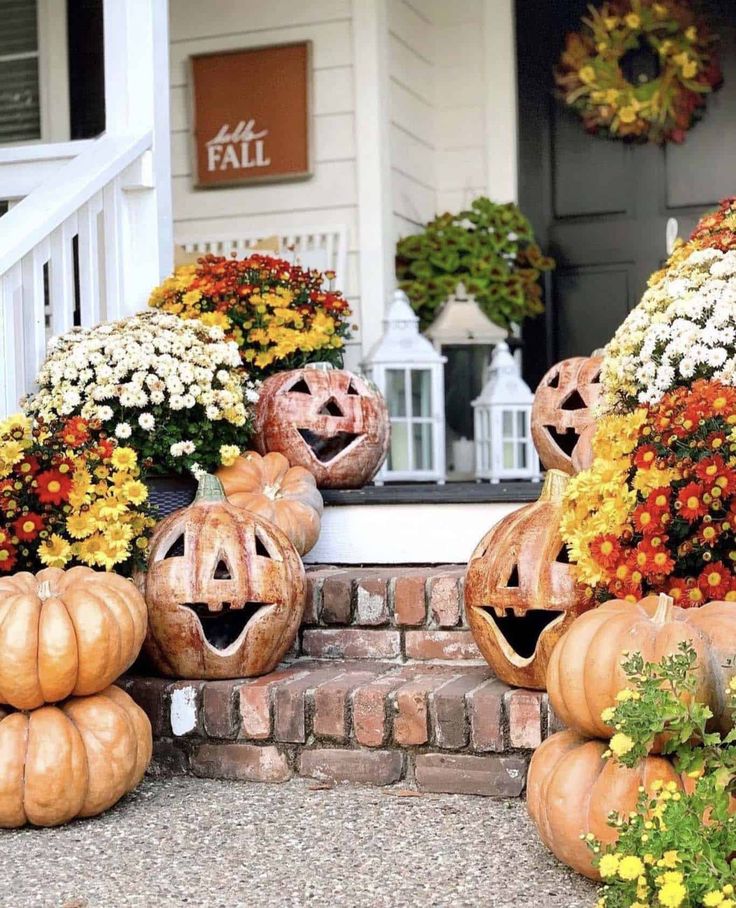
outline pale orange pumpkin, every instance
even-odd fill
[[[125,692],[114,686],[89,697],[70,699],[60,707],[46,706],[28,713],[22,712],[0,713],[0,827],[15,828],[29,823],[39,826],[56,826],[78,817],[90,817],[107,810],[141,781],[151,757],[152,747],[151,725],[146,715]]]
[[[0,701],[19,709],[34,709],[46,703],[59,701],[71,695],[84,696],[103,690],[128,669],[138,655],[146,633],[147,616],[145,602],[133,583],[115,574],[98,572],[79,566],[66,571],[50,567],[36,574],[20,573],[0,579]]]
[[[310,471],[300,466],[291,467],[286,457],[276,451],[262,456],[256,452],[248,451],[238,458],[231,466],[221,468],[217,474],[230,503],[246,509],[271,522],[281,529],[294,545],[301,556],[313,548],[319,538],[323,501],[314,477]]]
[[[278,527],[227,501],[218,478],[206,474],[201,480],[194,504],[176,512],[159,524],[152,539],[144,588],[150,621],[144,647],[155,666],[168,677],[214,679],[247,677],[271,672],[292,645],[298,631],[305,606],[305,573],[296,549]]]
[[[649,596],[637,603],[613,600],[579,617],[557,644],[551,655],[547,671],[547,688],[554,711],[565,725],[581,734],[598,737],[610,737],[614,732],[600,717],[603,710],[614,705],[618,690],[631,686],[621,665],[625,652],[640,652],[646,661],[658,663],[665,655],[677,653],[680,642],[687,641],[697,653],[695,699],[708,705],[714,714],[712,727],[726,733],[733,723],[724,695],[730,680],[736,673],[736,603],[714,602],[697,609],[682,609],[675,607],[670,596]]]
[[[613,843],[617,837],[617,831],[607,824],[609,813],[614,812],[625,816],[636,808],[640,785],[650,791],[655,781],[674,782],[682,789],[682,783],[671,763],[663,757],[649,756],[634,768],[628,768],[612,759],[601,759],[608,746],[604,742],[582,738],[573,731],[568,730],[551,735],[535,752],[530,764],[527,780],[527,808],[543,842],[555,856],[576,871],[592,879],[601,878],[592,862],[593,854],[581,836],[591,833],[604,844]]]

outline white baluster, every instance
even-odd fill
[[[82,207],[78,214],[79,228],[78,253],[79,263],[80,303],[81,325],[88,327],[97,324],[101,318],[99,232],[98,217],[101,206],[101,196],[98,194]]]

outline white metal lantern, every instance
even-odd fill
[[[506,343],[502,342],[495,347],[488,370],[488,380],[478,398],[471,403],[474,409],[475,474],[477,479],[488,479],[493,483],[511,479],[528,479],[538,481],[540,477],[539,460],[531,438],[530,424],[533,395],[530,389],[520,376],[518,366]]]
[[[446,360],[419,331],[419,320],[403,291],[397,290],[383,322],[384,335],[369,352],[363,364],[364,371],[383,393],[387,402],[391,426],[391,441],[387,459],[375,481],[380,484],[387,480],[445,482],[444,364]]]

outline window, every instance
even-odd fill
[[[41,123],[37,0],[0,0],[0,86],[0,143],[13,143],[41,139]]]

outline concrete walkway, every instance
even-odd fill
[[[595,886],[563,869],[540,845],[527,818],[523,802],[443,795],[402,796],[401,791],[339,787],[324,790],[301,780],[279,785],[261,785],[180,778],[147,782],[104,817],[53,830],[0,831],[0,907],[5,908],[155,908],[269,908],[273,906],[325,906],[363,908],[484,905],[493,908],[590,908],[595,902]]]

